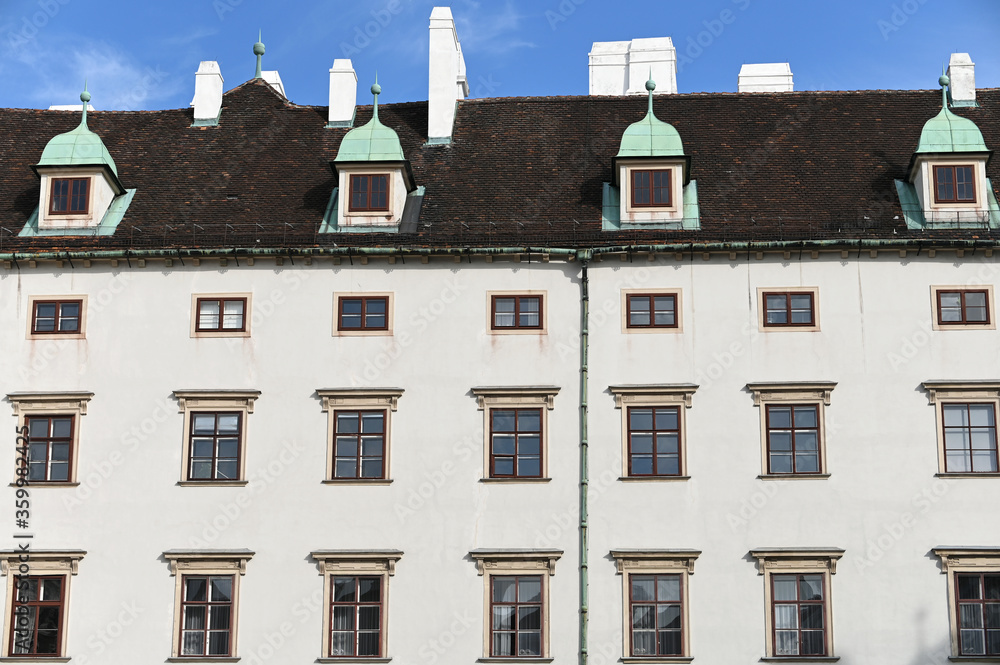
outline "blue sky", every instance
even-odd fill
[[[734,91],[742,63],[790,61],[797,89],[932,89],[951,52],[969,52],[976,65],[976,87],[1000,87],[1000,0],[746,0],[450,0],[465,55],[473,97],[588,94],[588,53],[593,42],[672,36],[680,60],[679,91]],[[359,76],[359,101],[366,104],[367,88],[377,69],[385,103],[427,99],[427,26],[433,0],[327,0],[316,2],[249,0],[183,0],[138,2],[117,0],[0,0],[0,107],[45,107],[76,102],[87,77],[95,108],[133,110],[188,107],[193,94],[194,74],[201,60],[219,60],[228,90],[254,76],[252,48],[260,28],[267,48],[263,68],[278,70],[293,103],[327,105],[328,71],[335,58],[351,57]]]

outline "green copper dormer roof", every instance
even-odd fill
[[[80,125],[71,131],[55,136],[48,142],[36,167],[97,166],[106,166],[117,179],[117,169],[113,159],[99,136],[87,127],[87,104],[92,96],[85,90],[79,97],[83,103],[82,119]]]
[[[618,158],[629,157],[684,157],[683,145],[679,134],[673,126],[656,118],[653,109],[653,91],[656,85],[650,78],[645,85],[648,92],[648,108],[647,115],[641,120],[629,126],[622,136]]]
[[[374,98],[373,116],[370,121],[361,127],[353,129],[346,134],[341,142],[335,162],[381,162],[406,161],[397,133],[392,129],[382,124],[378,117],[378,95],[382,92],[377,82],[370,88]]]
[[[956,115],[948,109],[946,89],[950,82],[946,74],[939,77],[939,83],[942,87],[942,109],[937,115],[926,122],[923,127],[916,153],[956,153],[989,152],[979,129],[973,121]]]

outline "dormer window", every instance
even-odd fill
[[[671,207],[672,203],[671,189],[671,169],[649,170],[637,170],[631,170],[631,197],[632,207]]]
[[[934,166],[935,203],[976,203],[974,172],[974,167],[970,165],[960,165],[956,166]]]
[[[350,175],[350,201],[349,210],[352,212],[389,211],[389,174],[367,174],[365,175]]]
[[[50,197],[49,214],[86,214],[89,209],[89,178],[53,178]]]

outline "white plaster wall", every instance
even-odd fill
[[[550,588],[551,652],[557,664],[578,660],[579,264],[473,263],[300,265],[259,260],[256,265],[108,267],[0,271],[0,393],[34,390],[88,390],[96,393],[82,421],[78,488],[38,488],[32,491],[34,548],[81,548],[88,551],[72,584],[68,647],[74,663],[132,664],[138,652],[158,660],[169,656],[174,583],[161,552],[179,548],[255,549],[242,582],[238,648],[244,662],[311,662],[320,654],[322,580],[307,553],[317,549],[399,549],[405,552],[389,585],[389,655],[400,664],[471,662],[482,655],[484,584],[466,553],[475,548],[527,547],[564,549]],[[698,662],[747,662],[764,654],[763,581],[746,555],[751,548],[829,546],[847,550],[832,581],[835,647],[843,662],[944,663],[948,630],[946,581],[929,549],[943,545],[1000,546],[995,512],[1000,486],[994,479],[938,480],[934,413],[918,384],[930,379],[997,379],[996,331],[932,331],[930,284],[997,283],[1000,265],[995,259],[939,257],[822,259],[599,262],[591,263],[590,439],[591,443],[591,651],[614,663],[622,654],[622,585],[607,552],[622,547],[702,549],[690,582],[691,645]],[[760,481],[760,415],[744,385],[763,380],[837,380],[827,412],[829,480]],[[614,383],[700,383],[687,417],[688,482],[621,483],[621,416],[606,388]],[[549,484],[483,484],[482,415],[469,391],[476,385],[560,385],[549,419]],[[355,385],[405,388],[394,414],[390,486],[324,486],[327,419],[314,390]],[[247,487],[180,487],[182,419],[170,392],[190,388],[249,388],[263,391],[247,424]],[[818,286],[821,332],[757,333],[756,287]],[[393,337],[334,337],[330,334],[335,291],[393,291],[396,297]],[[621,333],[621,288],[681,288],[684,333],[631,335]],[[250,338],[190,338],[191,293],[253,292],[253,318]],[[45,294],[88,294],[90,307],[86,340],[25,340],[28,297]],[[547,292],[547,335],[488,335],[488,290],[543,290]],[[0,474],[13,479],[14,455],[0,457]],[[886,540],[908,512],[916,525]],[[123,627],[123,603],[133,607],[139,618]]]

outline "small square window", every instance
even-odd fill
[[[350,195],[349,212],[389,211],[388,186],[389,179],[387,174],[367,174],[365,175],[350,175]]]
[[[514,329],[519,330],[543,330],[543,316],[542,303],[543,297],[539,295],[493,295],[491,299],[491,329],[496,330]]]
[[[642,170],[632,169],[631,174],[631,207],[672,207],[671,169],[651,170]]]
[[[193,296],[193,307],[191,331],[191,337],[250,337],[251,300],[249,292],[237,294],[197,294]]]
[[[338,320],[338,331],[349,331],[374,330],[383,331],[388,329],[388,297],[384,296],[374,297],[339,297]]]
[[[961,329],[996,329],[992,314],[992,286],[988,285],[978,288],[931,286],[934,314],[933,329],[938,330]]]
[[[89,178],[51,178],[51,191],[49,201],[49,214],[57,215],[76,214],[86,214],[89,210]]]
[[[825,407],[829,405],[832,391],[836,384],[831,382],[792,382],[788,383],[755,383],[746,385],[754,397],[754,404],[761,407],[762,477],[815,478],[825,478],[829,476],[826,469]]]
[[[246,432],[246,421],[260,392],[254,391],[234,390],[230,391],[187,390],[174,392],[184,416],[184,435],[182,453],[184,463],[180,485],[206,485],[245,484]]]
[[[27,339],[50,339],[54,337],[67,338],[84,338],[87,318],[87,296],[31,296],[29,299]]]
[[[997,413],[1000,406],[1000,384],[989,382],[924,382],[923,387],[928,391],[931,404],[936,405],[939,470],[941,474],[969,476],[1000,473],[997,422]]]
[[[973,165],[957,165],[955,166],[933,166],[934,180],[935,203],[976,203],[976,194],[974,175],[975,171]]]
[[[627,303],[627,328],[672,328],[678,326],[676,303],[677,299],[675,294],[630,294],[626,295]]]
[[[764,294],[765,312],[765,327],[776,326],[814,326],[813,305],[813,295],[809,293],[796,293],[792,292],[782,293],[769,292]]]
[[[479,408],[484,411],[484,432],[485,436],[484,453],[484,481],[548,481],[547,474],[547,419],[559,387],[521,387],[473,388],[472,393],[476,395]]]

